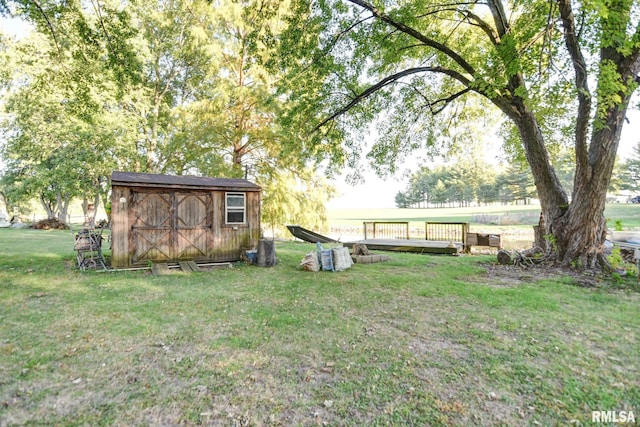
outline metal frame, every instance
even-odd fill
[[[106,263],[101,248],[103,239],[102,234],[103,229],[96,230],[86,228],[80,230],[75,236],[74,250],[77,250],[77,256],[78,268],[82,270],[93,269],[106,269]]]

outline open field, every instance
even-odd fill
[[[266,269],[238,264],[233,269],[155,277],[145,272],[81,272],[76,269],[71,232],[0,229],[0,425],[329,425],[352,426],[375,425],[487,426],[502,425],[591,425],[591,411],[632,411],[637,420],[640,415],[640,293],[590,278],[591,287],[575,286],[569,277],[491,266],[489,257],[460,257],[393,254],[390,262],[356,266],[342,273],[311,273],[301,271],[297,263],[315,245],[277,242],[279,265]]]

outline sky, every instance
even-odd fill
[[[9,18],[0,16],[0,28],[2,28],[2,31],[10,35],[17,37],[22,37],[31,26],[30,24],[22,20],[14,18]]]
[[[415,161],[398,166],[399,175],[382,178],[376,176],[366,164],[362,166],[364,182],[354,185],[346,183],[346,176],[338,177],[330,181],[337,187],[338,195],[328,203],[328,208],[333,209],[374,208],[395,208],[395,194],[405,189],[408,179],[402,176],[405,171],[415,172],[419,166]],[[628,121],[624,126],[618,153],[619,158],[624,159],[632,155],[634,146],[640,142],[640,112],[629,110],[627,117]],[[0,17],[0,27],[5,32],[19,37],[25,33],[25,21]],[[498,146],[492,146],[486,160],[491,161],[490,157],[499,156],[499,150]]]

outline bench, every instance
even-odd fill
[[[472,246],[480,246],[493,248],[502,249],[502,239],[500,234],[486,234],[466,232],[466,245],[465,249],[468,253]]]

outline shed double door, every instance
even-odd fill
[[[133,192],[133,213],[131,233],[131,243],[133,250],[133,262],[177,260],[207,258],[213,238],[210,238],[213,218],[211,194],[206,192],[187,192],[168,191],[164,192],[150,191]]]

